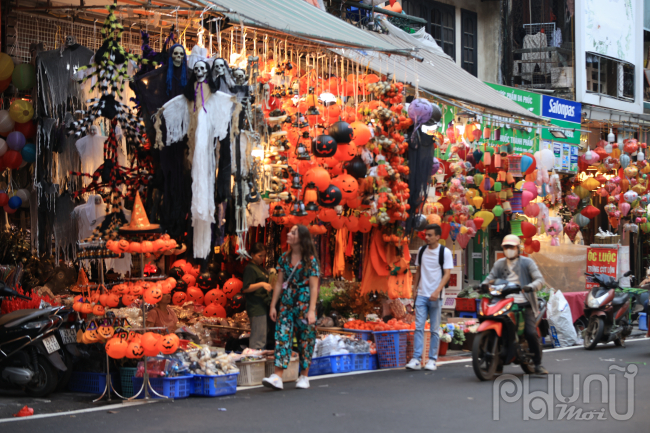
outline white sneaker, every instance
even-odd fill
[[[409,362],[405,367],[407,368],[405,369],[416,370],[421,370],[422,368],[420,361],[414,358],[409,361]]]
[[[301,375],[300,375],[296,383],[296,388],[301,389],[306,389],[310,388],[309,380],[307,376]]]
[[[279,390],[283,390],[283,382],[281,378],[277,375],[273,374],[267,378],[264,378],[262,382],[263,386],[274,389]]]
[[[429,359],[424,368],[425,368],[425,370],[433,371],[437,370],[436,361],[432,359]]]

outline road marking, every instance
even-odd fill
[[[122,409],[145,404],[155,403],[159,401],[151,400],[152,401],[127,402],[78,410],[45,414],[39,414],[26,417],[4,418],[0,419],[0,423],[19,421],[26,421],[30,420],[54,417],[75,415],[85,413],[101,411],[107,411],[113,409]]]

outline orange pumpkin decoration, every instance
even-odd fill
[[[163,252],[166,248],[166,243],[165,241],[161,239],[157,239],[152,243],[153,247],[153,248],[152,252],[156,253],[160,253]]]
[[[324,168],[320,167],[314,167],[305,174],[303,178],[303,183],[306,185],[313,182],[317,189],[322,192],[330,185],[331,181],[330,175]]]
[[[187,298],[187,296],[185,292],[180,292],[180,291],[173,294],[172,298],[172,302],[174,305],[181,306],[186,302]]]
[[[118,248],[120,252],[128,252],[130,245],[130,243],[126,240],[123,239],[123,240],[118,241],[118,243],[117,248]]]
[[[174,267],[178,267],[182,269],[183,269],[186,263],[187,263],[186,260],[180,259],[182,260],[177,260],[174,262],[173,263],[171,267],[174,268]]]
[[[83,339],[88,343],[86,344],[91,344],[96,342],[100,340],[100,336],[97,331],[98,327],[95,321],[91,321],[89,325],[84,333]]]
[[[135,300],[136,298],[137,297],[131,294],[126,294],[121,297],[122,304],[127,307],[130,306]]]
[[[222,290],[228,299],[231,299],[242,290],[243,286],[243,282],[235,277],[233,277],[225,282]]]
[[[143,295],[144,301],[149,304],[157,304],[162,299],[163,295],[161,288],[157,285],[152,285],[150,288],[146,289]]]
[[[173,354],[178,348],[180,344],[180,338],[175,334],[167,334],[162,337],[161,344],[161,352],[166,355]]]
[[[129,250],[131,253],[135,253],[137,254],[142,253],[142,247],[141,243],[137,242],[131,242],[129,249]]]
[[[211,303],[205,308],[203,312],[204,316],[208,317],[212,317],[227,318],[227,315],[225,310],[223,306],[217,303]]]
[[[332,179],[332,184],[338,187],[340,190],[344,199],[353,199],[357,198],[358,187],[358,183],[356,179],[352,176],[347,174],[342,174]]]
[[[125,357],[128,346],[128,342],[120,337],[119,336],[115,336],[106,343],[105,348],[106,352],[108,356],[114,359],[120,359]]]
[[[92,313],[96,316],[104,316],[105,312],[105,308],[100,304],[96,304],[93,306]]]
[[[143,294],[144,290],[144,288],[141,284],[135,283],[137,284],[133,284],[131,287],[130,293],[135,296],[139,296]]]
[[[186,293],[187,295],[187,301],[192,301],[195,305],[199,305],[203,304],[203,302],[204,296],[202,291],[198,288],[194,286],[189,286]]]
[[[91,314],[93,311],[93,306],[92,304],[88,302],[87,302],[82,303],[82,304],[79,312],[83,314]]]
[[[137,359],[141,358],[144,354],[144,348],[143,348],[139,339],[137,339],[128,344],[126,352],[126,357],[130,359]]]
[[[158,284],[160,287],[163,293],[163,294],[167,294],[171,293],[172,289],[171,285],[167,280],[158,283]]]
[[[107,340],[114,336],[114,328],[110,323],[108,320],[104,320],[97,330],[98,334],[105,340]]]
[[[151,332],[147,332],[141,336],[141,344],[144,350],[144,356],[156,356],[159,354],[161,345],[162,337],[161,335]]]
[[[170,284],[170,285],[173,290],[176,286],[177,282],[173,277],[170,277],[165,280]]]
[[[225,294],[218,288],[210,290],[206,293],[204,298],[205,304],[209,306],[210,304],[215,303],[225,307],[227,303],[227,298]]]
[[[184,274],[181,279],[187,283],[188,287],[193,286],[195,285],[196,281],[196,277],[188,273]]]
[[[150,241],[143,241],[141,245],[141,252],[144,253],[149,253],[153,252],[153,243]]]

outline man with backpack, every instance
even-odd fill
[[[442,302],[441,295],[443,288],[447,286],[453,266],[453,258],[450,250],[439,244],[442,231],[438,224],[430,224],[425,227],[426,238],[426,245],[419,250],[417,260],[417,268],[413,284],[413,296],[415,303],[416,328],[414,335],[414,350],[413,357],[406,366],[407,369],[416,370],[421,370],[422,366],[420,360],[422,356],[424,337],[424,331],[427,318],[430,318],[430,329],[431,333],[428,360],[424,368],[431,371],[436,370],[436,364],[439,341]]]

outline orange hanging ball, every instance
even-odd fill
[[[188,286],[194,286],[196,282],[196,277],[188,273],[187,273],[183,275],[181,279],[186,282]]]
[[[358,183],[356,179],[352,176],[347,174],[342,174],[332,179],[332,184],[336,185],[341,191],[343,199],[354,199],[357,197],[358,187]]]
[[[205,294],[205,304],[208,305],[215,303],[225,307],[226,303],[227,303],[227,299],[224,293],[220,289],[216,288],[209,291]]]
[[[157,304],[162,299],[163,295],[161,288],[157,285],[153,285],[144,291],[143,297],[144,301],[149,304]]]
[[[349,125],[354,130],[353,136],[353,140],[354,144],[358,146],[362,146],[368,143],[372,137],[372,133],[369,127],[364,123],[360,121],[356,121]]]
[[[232,277],[224,283],[223,292],[227,298],[231,299],[242,290],[243,286],[243,282],[235,277]]]
[[[181,306],[187,301],[187,296],[185,292],[180,291],[173,294],[172,298],[172,302],[174,305]]]
[[[204,296],[202,291],[198,288],[194,286],[192,286],[187,288],[187,301],[192,301],[196,305],[202,305],[203,303]]]
[[[324,168],[320,167],[314,167],[305,174],[303,178],[303,183],[306,185],[312,182],[316,185],[317,189],[322,192],[330,185],[331,179],[329,173]]]
[[[166,355],[173,354],[178,349],[180,342],[179,337],[175,334],[167,334],[162,337],[161,344],[161,352]]]
[[[126,353],[126,357],[130,359],[137,359],[141,358],[144,354],[144,349],[141,344],[140,340],[136,339],[130,343],[127,347]]]
[[[161,349],[162,336],[153,332],[147,332],[141,336],[141,344],[144,351],[144,356],[157,356]]]
[[[128,345],[127,341],[119,337],[115,336],[108,341],[105,346],[105,349],[108,356],[114,359],[121,359],[125,357],[127,349],[128,349]]]

